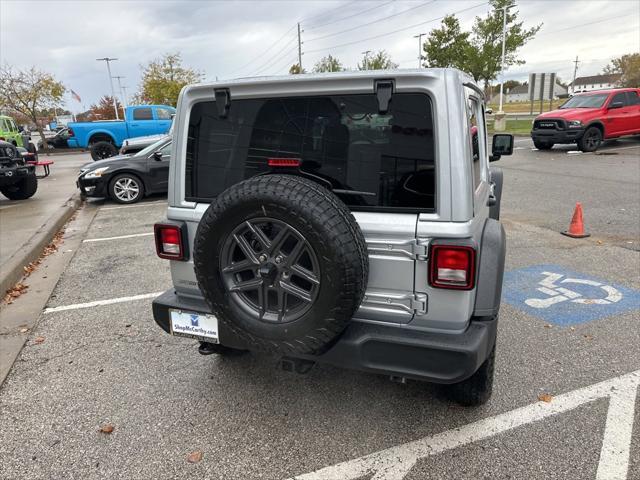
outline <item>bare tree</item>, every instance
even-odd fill
[[[0,70],[0,105],[25,115],[35,124],[43,142],[43,148],[48,149],[42,126],[38,121],[38,114],[46,109],[59,108],[66,88],[50,74],[39,70],[34,67],[26,70],[15,69],[9,65],[5,65]]]

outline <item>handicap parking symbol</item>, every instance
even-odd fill
[[[583,274],[572,271],[558,265],[539,265],[505,272],[503,291],[503,301],[534,316],[541,318],[552,324],[566,326],[583,323],[625,312],[640,309],[640,291],[634,290]]]

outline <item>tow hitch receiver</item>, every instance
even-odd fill
[[[281,369],[287,372],[294,372],[300,374],[306,374],[312,369],[316,362],[311,360],[307,360],[296,358],[288,357],[284,357],[279,361],[279,365]]]

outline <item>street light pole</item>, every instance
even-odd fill
[[[123,115],[123,119],[125,115],[124,111],[127,106],[127,102],[124,96],[121,82],[121,78],[122,79],[127,77],[121,76],[114,76],[113,78],[117,79],[120,95],[122,101]]]
[[[117,106],[117,102],[113,82],[113,78],[111,74],[110,65],[111,61],[119,60],[116,58],[103,57],[105,58],[100,58],[95,60],[100,61],[104,61],[106,62],[109,78],[112,95],[114,109],[116,120],[119,120],[119,116]]]
[[[128,106],[128,101],[127,86],[124,85],[121,87],[124,95],[123,100],[124,98],[124,104]]]
[[[499,103],[499,112],[503,112],[503,97],[504,75],[505,52],[506,36],[506,21],[507,9],[510,8],[506,6],[502,8],[503,14],[503,25],[502,48],[501,71],[500,98]]]
[[[426,35],[426,33],[421,33],[413,36],[413,38],[418,38],[418,58],[417,56],[418,62],[418,69],[422,68],[421,62],[422,60],[422,40],[421,42],[422,37]]]

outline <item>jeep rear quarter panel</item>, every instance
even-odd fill
[[[193,107],[200,102],[214,100],[214,89],[229,89],[232,108],[236,100],[288,97],[373,94],[375,80],[390,80],[394,82],[394,93],[417,93],[427,95],[431,101],[435,162],[436,211],[404,213],[353,211],[364,234],[369,248],[370,273],[366,299],[354,318],[362,321],[402,324],[406,327],[436,331],[458,332],[464,330],[473,314],[477,288],[468,291],[435,289],[428,284],[428,263],[426,245],[434,239],[471,245],[480,253],[485,220],[490,216],[487,204],[489,192],[488,154],[482,100],[476,90],[463,86],[474,81],[460,71],[449,69],[426,69],[397,71],[354,72],[336,74],[320,74],[240,80],[184,87],[180,95],[174,129],[174,160],[170,165],[168,219],[187,222],[190,252],[199,222],[209,203],[188,201],[185,186],[187,145],[189,133],[189,120]],[[179,295],[201,297],[194,274],[193,263],[192,259],[186,262],[171,262],[172,280]],[[475,114],[478,121],[480,143],[480,181],[474,185],[469,103],[470,98],[475,98],[479,109]],[[424,300],[424,312],[419,308]]]

